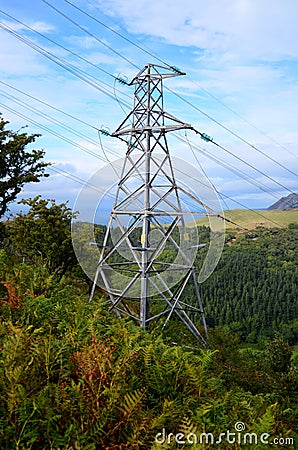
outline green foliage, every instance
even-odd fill
[[[291,229],[298,229],[298,223],[290,223],[289,225],[288,223],[288,228]]]
[[[227,330],[224,334],[218,331],[213,337],[213,351],[193,350],[167,344],[158,333],[146,334],[130,322],[120,321],[95,303],[89,303],[73,279],[71,285],[65,280],[58,285],[51,285],[46,295],[35,296],[32,291],[23,296],[23,302],[17,310],[11,308],[9,317],[2,314],[0,333],[0,387],[2,394],[0,401],[0,446],[4,449],[111,449],[133,449],[160,448],[155,442],[155,435],[165,429],[169,433],[196,433],[211,432],[218,435],[228,429],[232,429],[237,421],[242,420],[250,431],[285,435],[293,430],[298,399],[293,390],[298,376],[291,370],[286,379],[273,372],[266,378],[267,363],[255,365],[254,355],[240,351],[237,339],[232,339]],[[259,392],[253,392],[255,383],[259,377]],[[178,448],[174,442],[161,448]],[[2,305],[1,313],[5,313],[6,306]]]
[[[298,343],[298,331],[295,321],[298,316],[297,290],[298,282],[298,233],[296,229],[265,229],[256,231],[254,235],[241,235],[230,245],[225,246],[220,262],[212,275],[201,286],[201,293],[208,323],[212,326],[221,326],[230,325],[231,331],[240,330],[242,341],[255,344],[262,344],[269,337],[273,337],[275,332],[279,332],[292,344]],[[198,268],[205,254],[203,250],[198,256]],[[194,295],[189,288],[184,294],[190,298]]]
[[[42,161],[45,153],[41,150],[35,150],[27,151],[26,147],[35,141],[40,135],[37,134],[29,135],[25,133],[14,132],[10,130],[6,130],[5,127],[9,122],[4,120],[0,114],[0,218],[4,215],[7,210],[9,203],[15,200],[18,195],[25,184],[31,182],[39,182],[41,177],[46,177],[49,175],[44,173],[46,168],[49,164]]]
[[[288,343],[284,341],[282,337],[277,334],[274,339],[267,342],[265,349],[265,354],[269,370],[276,372],[283,373],[288,373],[291,365],[292,351]]]
[[[20,202],[30,207],[29,212],[25,214],[19,213],[10,224],[9,231],[10,251],[14,254],[37,266],[43,266],[47,268],[50,273],[55,273],[61,276],[76,263],[76,258],[72,250],[70,224],[73,214],[70,208],[64,203],[56,204],[55,200],[44,200],[38,196],[32,199],[23,200]]]
[[[64,270],[56,258],[59,249],[67,251],[71,213],[67,207],[37,198],[30,201],[31,209],[27,216],[19,215],[9,228],[10,244],[0,251],[0,274],[2,282],[0,296],[0,448],[4,450],[47,449],[63,450],[78,449],[91,450],[216,448],[210,444],[178,445],[173,438],[163,444],[156,443],[155,436],[164,430],[167,435],[213,433],[215,437],[228,430],[234,430],[237,422],[243,422],[248,432],[298,438],[297,429],[298,395],[297,391],[298,373],[289,345],[279,335],[265,342],[265,350],[241,347],[241,342],[248,331],[264,338],[269,322],[260,323],[261,332],[254,328],[254,321],[265,304],[255,289],[253,302],[244,302],[242,289],[249,292],[251,282],[255,288],[258,276],[268,289],[265,278],[269,277],[270,283],[282,271],[284,279],[294,281],[297,273],[293,259],[296,254],[295,240],[288,237],[289,230],[276,232],[258,231],[257,239],[243,236],[224,251],[224,261],[210,286],[215,286],[211,299],[218,308],[214,318],[224,325],[226,319],[230,325],[210,329],[210,350],[201,350],[193,341],[190,347],[180,323],[173,321],[166,334],[160,333],[158,327],[147,333],[129,321],[119,320],[96,301],[89,303],[80,279],[76,279],[75,271],[69,271],[62,276]],[[295,334],[297,323],[277,322],[284,332]],[[255,448],[252,446],[224,443],[221,448]],[[24,248],[16,247],[20,239],[22,229]],[[251,328],[245,328],[248,317],[252,317]],[[232,268],[235,263],[241,276],[235,275]],[[281,304],[287,309],[291,296]],[[281,253],[277,244],[281,241],[285,244]],[[225,297],[227,290],[237,303]],[[16,252],[25,257],[25,262],[20,262]],[[58,248],[53,244],[61,238],[62,245]],[[186,342],[186,348],[173,342]],[[278,296],[280,287],[273,284]],[[278,318],[280,310],[274,312]],[[103,301],[97,293],[96,298]]]

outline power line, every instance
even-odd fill
[[[73,7],[92,20],[101,25],[110,31],[123,39],[150,56],[154,58],[171,69],[175,68],[174,67],[154,53],[146,49],[142,46],[137,44],[133,41],[124,36],[120,33],[107,25],[103,22],[87,13],[77,6],[72,3],[68,0],[64,0],[65,2]],[[277,141],[269,136],[260,129],[239,114],[217,97],[198,84],[195,80],[193,80],[188,76],[191,82],[197,86],[201,90],[214,99],[246,123],[255,129],[262,134],[297,158],[297,155],[289,151],[286,147],[282,145]],[[276,160],[242,137],[238,134],[234,132],[227,127],[224,127],[224,129],[258,152],[283,168],[297,177],[298,175]],[[170,89],[167,89],[175,95],[176,93]],[[221,126],[221,124],[214,120],[216,124]],[[213,120],[210,116],[206,116],[212,120]],[[99,10],[98,6],[95,8]],[[203,111],[200,111],[203,115]]]
[[[166,89],[170,92],[177,96],[177,97],[190,106],[215,123],[243,142],[244,143],[248,145],[252,148],[266,157],[270,160],[276,163],[276,164],[295,176],[298,177],[298,175],[268,155],[251,144],[245,139],[241,137],[241,136],[234,132],[224,125],[220,123],[220,122],[213,118],[195,105],[191,103],[191,102],[184,98],[179,94],[167,87]],[[225,148],[221,147],[217,144],[214,145],[216,145],[223,149]],[[249,165],[249,164],[245,162],[245,163]],[[212,142],[214,143],[213,139]]]
[[[86,122],[81,119],[66,112],[46,102],[19,89],[7,83],[0,80],[0,83],[22,94],[23,95],[28,97],[52,109],[67,116],[72,119],[77,121],[97,131],[98,131],[98,128]]]
[[[115,168],[115,164],[111,162],[107,156],[103,146],[101,140],[100,141],[101,149],[104,155],[104,158],[98,154],[86,148],[81,145],[74,142],[62,135],[56,132],[26,116],[7,106],[8,105],[1,104],[3,107],[21,117],[35,124],[41,128],[59,138],[85,152],[101,160],[110,165],[117,176],[119,176]],[[53,123],[57,124],[68,131],[78,136],[86,139],[93,144],[98,145],[98,142],[85,136],[81,133],[76,132],[73,128],[66,126],[61,122],[44,113],[29,105],[16,99],[12,96],[9,96],[12,97],[14,102],[29,109],[50,121]],[[106,149],[106,151],[115,155],[119,158],[118,154],[112,150]],[[100,138],[100,130],[98,130],[99,140]],[[5,94],[3,95],[7,98],[10,98]],[[125,189],[125,186],[122,188]]]
[[[108,197],[112,200],[114,200],[114,196],[108,192],[98,186],[96,186],[88,181],[85,180],[71,173],[60,168],[55,167],[52,165],[48,166],[48,170],[50,170],[58,173],[77,182],[83,186],[87,186],[91,188]],[[9,111],[26,120],[32,123],[37,125],[42,128],[59,138],[75,146],[81,150],[91,154],[93,156],[106,162],[103,158],[96,154],[81,146],[54,132],[46,127],[31,119],[10,107],[1,103],[0,102],[1,107],[3,107]]]
[[[114,166],[109,159],[106,153],[106,151],[118,157],[120,156],[114,151],[104,147],[102,143],[100,135],[102,130],[102,128],[95,127],[86,122],[81,120],[74,116],[69,114],[62,110],[52,106],[52,105],[28,94],[20,90],[15,88],[8,84],[0,81],[0,83],[13,89],[20,93],[57,111],[62,114],[67,116],[91,128],[96,130],[98,134],[100,147],[104,156],[106,161],[110,164],[116,174]],[[3,95],[7,98],[11,99],[15,102],[21,105],[43,117],[49,120],[53,123],[57,124],[66,130],[74,134],[87,140],[94,145],[98,145],[98,142],[70,127],[58,120],[53,118],[50,116],[22,101],[11,95],[5,93],[1,95]],[[94,153],[94,156],[99,156]]]
[[[226,208],[227,211],[228,209],[228,207],[226,202],[224,198],[221,197],[221,193],[218,191],[216,187],[213,183],[208,176],[201,163],[199,159],[195,153],[190,142],[189,141],[187,134],[187,130],[185,128],[185,137],[193,155],[193,156],[195,159],[202,172],[205,176],[208,181],[212,186],[214,190],[220,197],[224,204]]]
[[[105,157],[107,161],[112,168],[117,177],[119,177],[119,175],[117,171],[116,171],[114,166],[108,157],[106,153],[103,145],[102,142],[100,134],[100,133],[98,130],[98,135],[100,146]]]
[[[46,131],[78,148],[78,149],[90,154],[91,155],[106,162],[103,158],[88,149],[53,131],[43,125],[39,123],[10,107],[2,103],[0,103],[1,106],[7,110],[28,121],[38,126]],[[259,212],[247,207],[247,206],[225,194],[222,193],[220,194],[234,203],[242,207],[247,210],[252,211],[259,216],[280,227],[280,224],[268,218]],[[177,167],[175,170],[180,173],[204,186],[209,187],[209,186],[201,182],[189,174],[187,174]],[[68,176],[70,178],[77,178],[75,181],[79,182],[82,181],[83,185],[88,185],[91,184],[82,180],[78,180],[78,177],[73,175],[68,172],[64,171]],[[107,193],[107,194],[112,200],[114,197]]]
[[[227,212],[229,209],[226,202],[223,197],[225,196],[226,197],[233,201],[235,201],[229,197],[226,196],[217,190],[217,189],[208,176],[203,167],[200,161],[195,154],[192,145],[189,141],[186,134],[186,136],[187,142],[195,159],[205,176],[212,186],[215,192],[218,194],[225,205]],[[218,217],[222,218],[228,222],[237,226],[244,230],[248,231],[248,230],[230,219],[225,218],[227,217],[223,217],[219,214]],[[269,219],[273,224],[279,225],[278,223]],[[266,218],[266,220],[267,220],[266,216],[259,214],[262,217]],[[263,190],[261,186],[256,186]],[[229,168],[229,165],[225,167]],[[256,211],[254,210],[250,210],[254,212]],[[279,199],[280,198],[276,196],[276,198],[278,198]],[[251,182],[254,180],[250,180]]]
[[[10,107],[10,106],[0,103],[1,107],[2,107],[16,115],[29,122],[35,125],[58,138],[68,143],[82,151],[89,154],[94,157],[106,162],[106,160],[101,156],[92,151],[85,147],[54,131],[34,120]]]
[[[274,190],[259,181],[258,182],[253,178],[249,177],[246,173],[232,165],[233,164],[228,164],[218,157],[215,157],[211,154],[204,148],[196,144],[188,142],[191,146],[191,150],[193,153],[194,149],[203,154],[210,159],[234,174],[247,181],[264,192],[268,193],[277,199],[280,199],[280,196],[277,195]],[[196,154],[194,156],[197,161]]]
[[[90,65],[96,69],[114,78],[117,78],[104,69],[88,60],[62,45],[62,44],[58,43],[52,39],[38,31],[32,28],[23,22],[12,16],[6,12],[0,9],[0,13],[8,17],[16,22],[20,24],[32,32],[40,36],[50,42],[54,44],[73,55],[74,56],[79,59]]]
[[[244,160],[243,162],[246,164],[247,164]],[[234,153],[233,156],[235,156]],[[63,67],[63,66],[62,65],[62,67]],[[64,66],[64,68],[65,68],[65,67]],[[266,177],[266,174],[265,175]],[[283,186],[282,185],[282,187],[283,187]],[[291,191],[290,190],[290,192],[291,192]]]
[[[75,146],[79,149],[105,162],[107,161],[97,154],[70,140],[35,121],[29,118],[21,113],[10,107],[0,102],[1,107],[3,107],[9,111],[26,120],[38,126],[46,131],[67,142]],[[113,200],[114,196],[97,186],[71,173],[60,168],[54,167],[54,165],[48,166],[48,169],[56,172],[66,176],[72,180],[77,182],[83,186],[88,186],[97,191],[101,193],[105,193],[105,195]]]
[[[96,141],[83,134],[78,132],[72,128],[64,125],[61,121],[55,119],[48,115],[11,95],[4,94],[3,95],[7,98],[11,99],[18,104],[19,104],[56,124],[60,125],[61,127],[70,132],[89,141],[91,144],[97,145]],[[203,150],[205,154],[215,162],[221,165],[229,170],[245,179],[258,188],[268,193],[278,199],[274,192],[270,188],[262,187],[261,183],[256,183],[254,179],[252,179],[245,174],[239,169],[237,169],[230,165],[225,164],[223,161],[218,158],[213,157],[204,149],[196,145],[196,149]],[[106,153],[100,137],[100,129],[96,128],[84,121],[82,123],[94,129],[98,132],[101,149],[107,162],[110,164],[114,171],[116,170],[113,165],[109,159]],[[204,173],[208,179],[208,177],[205,172],[194,152],[193,148],[188,138],[185,139],[190,147],[194,157]],[[23,92],[18,89],[15,90],[21,93],[26,96],[44,104],[50,108],[52,108],[52,106],[42,101]],[[220,193],[211,182],[210,182],[216,192],[220,195]],[[68,114],[63,111],[59,109],[59,112],[68,116]],[[14,89],[14,88],[6,83],[3,83],[0,81],[4,85]],[[108,149],[107,150],[108,152],[116,155],[116,153]],[[70,116],[72,119],[77,120],[75,116]],[[57,110],[57,107],[52,109]],[[186,141],[182,139],[180,139],[184,142]],[[98,156],[95,153],[94,156]]]
[[[291,193],[293,193],[291,190],[268,175],[267,175],[262,171],[258,169],[254,166],[236,155],[232,152],[214,141],[210,139],[209,140],[209,141],[237,159],[242,162],[246,165],[259,173],[268,179],[281,187]],[[180,136],[176,134],[174,134],[177,138],[185,142],[188,142]],[[199,132],[193,128],[192,128],[197,134],[204,135],[203,133]],[[200,149],[199,145],[198,148]],[[247,177],[245,178],[250,178],[248,177]]]
[[[258,127],[243,117],[237,112],[232,108],[216,96],[208,91],[204,88],[197,82],[188,76],[191,82],[195,84],[198,88],[209,96],[214,99],[228,110],[238,117],[244,122],[256,130],[261,134],[283,149],[296,158],[298,157],[286,147],[278,142],[277,140],[273,138]],[[287,170],[287,168],[279,163],[274,159],[254,145],[244,140],[244,142],[267,157]],[[238,137],[242,140],[240,136]],[[293,174],[296,176],[298,174]]]
[[[114,95],[105,89],[100,87],[99,83],[100,83],[112,88],[112,87],[91,75],[88,74],[82,70],[75,67],[59,58],[48,51],[39,46],[32,41],[24,37],[10,28],[6,25],[0,23],[0,28],[1,28],[11,34],[19,40],[30,47],[50,60],[61,67],[80,79],[91,86],[103,93],[114,100]],[[130,106],[122,100],[117,99],[122,102],[120,103]]]
[[[76,182],[83,186],[87,186],[98,192],[102,194],[105,191],[102,189],[99,188],[101,187],[96,186],[89,182],[69,172],[54,166],[52,165],[47,167],[47,170],[49,170],[71,179]],[[112,199],[115,197],[111,196],[109,197]]]
[[[59,134],[31,119],[26,116],[21,115],[24,118],[28,120],[32,123],[36,124],[43,129],[61,139],[75,146],[79,149],[86,152],[95,157],[109,163],[113,167],[112,163],[110,161],[104,151],[105,160],[99,155],[84,147]],[[38,110],[23,102],[16,100],[13,96],[9,96],[15,99],[12,100],[19,104],[38,113],[43,117],[48,119],[57,124],[58,124],[69,131],[79,136],[88,139],[92,143],[97,145],[97,142],[85,136],[80,133],[78,134],[75,130],[71,128],[66,126],[56,119],[54,119]],[[264,191],[272,195],[267,189],[263,189],[259,186],[252,182],[254,180],[248,180],[248,181],[260,188]],[[189,177],[189,174],[185,174],[184,172],[177,168],[176,170],[184,175]],[[176,134],[176,137],[184,142],[185,140]],[[212,159],[216,162],[220,164],[221,163],[214,158]],[[15,110],[11,110],[15,113],[20,116]],[[215,191],[220,195],[225,195],[219,193],[219,191]],[[112,153],[116,154],[110,150],[106,150]],[[2,104],[4,107],[8,108],[7,106]],[[227,196],[226,197],[231,199],[232,201],[234,200]],[[205,184],[200,182],[203,186]],[[5,93],[4,96],[8,97]],[[197,145],[193,144],[195,147]],[[185,142],[189,143],[189,141]]]
[[[120,37],[135,47],[139,49],[148,55],[152,57],[161,63],[168,66],[171,70],[174,66],[171,66],[162,59],[152,52],[137,44],[135,42],[128,38],[124,36],[123,35],[107,25],[103,22],[96,18],[80,8],[76,5],[67,0],[64,0],[65,2],[92,20],[101,25],[107,29],[111,32]],[[99,8],[95,6],[96,9],[100,9]]]
[[[3,93],[3,92],[0,88],[0,92],[2,92],[2,96],[14,102],[38,115],[48,120],[54,124],[58,125],[62,128],[71,133],[77,136],[86,140],[92,144],[98,146],[98,142],[88,136],[87,136],[80,132],[66,125],[57,119],[50,116],[25,102],[23,102],[15,97],[9,94]],[[93,153],[95,157],[99,157],[98,156],[95,152],[89,151]],[[112,153],[113,153],[118,156],[116,153],[111,150],[108,150]]]
[[[75,25],[79,28],[85,33],[92,37],[101,44],[107,48],[115,54],[125,60],[130,64],[132,64],[135,68],[139,69],[139,67],[133,63],[127,58],[123,55],[122,55],[106,43],[100,39],[95,35],[87,30],[85,28],[75,21],[58,9],[45,0],[40,0],[54,10],[59,14]]]
[[[217,143],[212,141],[213,144],[220,148],[227,153],[233,156],[233,157],[247,165],[249,167],[253,169],[270,180],[284,189],[291,193],[293,193],[293,191],[288,188],[284,185],[267,174],[259,169],[258,169],[253,165],[247,162],[226,148],[221,145]]]
[[[290,173],[297,177],[298,175],[278,162],[274,159],[256,147],[251,144],[246,140],[236,133],[235,133],[227,127],[222,124],[203,111],[195,105],[190,102],[177,93],[176,93],[167,87],[166,89],[191,106],[197,110],[211,120],[223,128],[242,141],[281,167],[286,170]],[[88,34],[97,40],[103,45],[104,45],[123,59],[138,69],[140,68],[130,60],[114,50],[109,46],[105,44],[105,43],[92,33],[91,33],[75,21],[61,11],[57,8],[49,4],[46,0],[41,0],[65,18],[78,27],[84,32]],[[251,167],[253,166],[235,155],[230,151],[227,152],[231,154],[236,158],[239,159],[246,164]],[[292,191],[287,188],[280,183],[274,181],[282,187],[288,191],[292,193]],[[225,151],[228,150],[216,143],[216,145]],[[66,2],[73,6],[71,2]],[[268,178],[273,179],[265,174]],[[264,173],[259,171],[261,173],[264,175]]]

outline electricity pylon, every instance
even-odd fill
[[[185,74],[175,68],[168,68],[153,64],[148,64],[135,77],[130,84],[135,86],[134,99],[134,107],[117,129],[111,135],[127,142],[127,149],[104,240],[90,298],[92,300],[97,285],[103,286],[108,295],[108,302],[119,317],[127,316],[139,323],[145,329],[153,319],[164,318],[164,326],[173,315],[177,316],[204,347],[206,345],[207,331],[203,308],[193,264],[198,245],[195,236],[196,226],[190,232],[188,224],[194,214],[186,206],[187,199],[195,200],[198,206],[206,208],[204,204],[177,183],[167,141],[167,133],[183,129],[192,129],[191,125],[183,122],[165,111],[163,105],[163,79]],[[182,296],[185,288],[191,284],[196,301],[191,303]],[[200,320],[200,332],[192,317]]]

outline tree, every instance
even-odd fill
[[[39,134],[35,134],[29,135],[23,132],[21,133],[10,130],[6,130],[5,126],[10,122],[4,121],[0,113],[0,218],[4,215],[8,208],[8,204],[15,200],[18,195],[25,184],[31,182],[39,182],[41,177],[48,177],[49,175],[45,173],[45,169],[50,163],[43,162],[44,151],[40,150],[35,150],[27,151],[26,147],[35,141]]]
[[[30,206],[29,212],[25,214],[19,213],[10,224],[8,233],[11,249],[16,255],[26,259],[26,261],[37,265],[41,264],[47,267],[51,273],[55,273],[60,277],[77,262],[72,246],[71,235],[71,221],[74,216],[71,209],[67,207],[67,203],[56,204],[55,200],[45,200],[38,196],[32,199],[24,199],[20,203]]]
[[[265,353],[266,360],[269,370],[279,373],[288,373],[291,365],[292,350],[288,343],[284,341],[281,335],[275,334],[274,339],[266,342]]]

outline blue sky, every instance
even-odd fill
[[[172,91],[165,91],[165,110],[211,136],[220,144],[279,183],[274,182],[210,143],[205,143],[197,136],[188,131],[188,139],[208,152],[212,157],[221,159],[227,167],[218,164],[204,153],[196,152],[197,157],[218,191],[238,202],[226,201],[229,208],[239,207],[239,203],[251,208],[267,207],[291,191],[297,192],[297,177],[267,158],[223,128],[229,129],[293,172],[298,173],[298,113],[298,8],[295,0],[208,0],[164,1],[102,0],[70,0],[73,4],[162,60],[186,72],[187,76],[170,79],[165,83]],[[84,181],[107,164],[105,157],[112,161],[124,155],[125,147],[117,140],[102,135],[100,144],[96,128],[115,130],[128,113],[133,103],[133,88],[121,85],[105,72],[130,80],[146,63],[158,63],[154,58],[77,10],[64,0],[49,0],[50,4],[79,24],[80,28],[55,11],[41,0],[30,0],[29,4],[20,0],[0,0],[0,9],[10,16],[0,13],[0,22],[12,32],[0,29],[1,46],[0,109],[14,131],[27,124],[28,133],[42,133],[35,146],[46,150],[46,158],[58,168]],[[22,194],[27,197],[39,194],[62,201],[69,200],[71,206],[82,185],[54,171],[49,178],[39,183],[26,186]],[[95,77],[100,90],[76,77],[17,39],[11,32],[19,34],[74,68],[85,72],[83,77]],[[199,168],[187,144],[173,137],[170,142],[173,156],[181,157]],[[36,101],[32,96],[65,112],[67,116]],[[15,21],[13,17],[45,36],[37,34]],[[228,170],[228,166],[243,171],[241,176]],[[199,109],[220,123],[222,127],[194,108]],[[242,176],[250,176],[256,185],[246,182]],[[90,64],[74,56],[74,52],[87,60]],[[173,90],[188,103],[174,95]],[[59,43],[59,47],[45,38]]]

